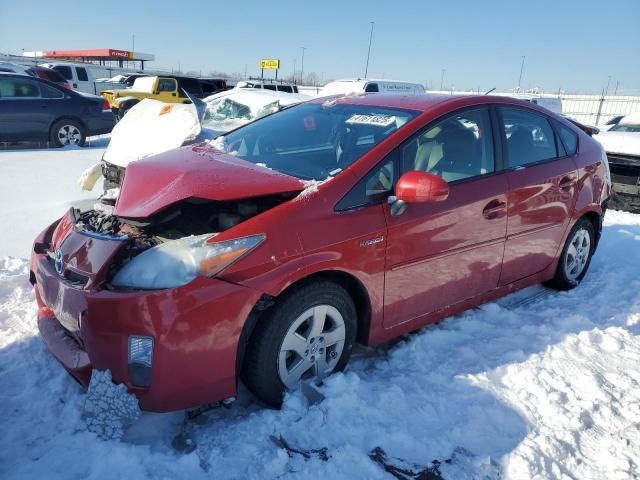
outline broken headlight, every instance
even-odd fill
[[[214,276],[252,250],[264,240],[265,235],[256,235],[220,242],[206,243],[213,236],[210,234],[192,236],[170,241],[151,248],[138,255],[120,269],[113,278],[112,284],[118,287],[148,289],[176,288],[189,282],[199,275],[210,277]]]

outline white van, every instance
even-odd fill
[[[319,95],[326,96],[341,94],[364,93],[375,92],[391,94],[418,95],[425,94],[424,85],[402,81],[374,79],[358,79],[341,79],[330,82],[324,86]]]

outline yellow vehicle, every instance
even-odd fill
[[[194,78],[182,77],[149,76],[137,78],[131,88],[120,90],[105,90],[100,93],[110,104],[113,112],[119,120],[121,119],[129,109],[142,100],[148,98],[168,103],[186,103],[190,102],[187,92],[190,96],[194,96],[199,98],[203,96],[203,91],[199,80]]]

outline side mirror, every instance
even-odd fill
[[[391,215],[396,216],[402,214],[406,208],[406,205],[412,203],[421,203],[438,202],[446,200],[449,194],[449,187],[446,181],[440,177],[426,172],[414,170],[407,172],[400,177],[395,188],[396,195],[388,198],[391,206]]]

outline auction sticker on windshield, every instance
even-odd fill
[[[363,124],[380,126],[385,127],[392,125],[396,121],[396,117],[391,115],[380,115],[382,114],[374,115],[359,114],[355,114],[348,118],[345,123],[352,124]]]

